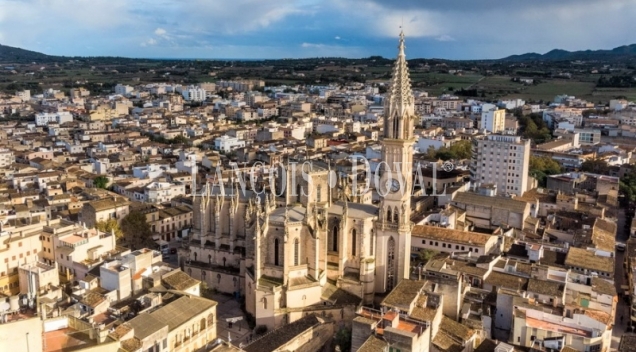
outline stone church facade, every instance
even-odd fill
[[[333,174],[330,165],[312,164],[311,170],[292,169],[277,179],[274,190],[284,188],[283,197],[276,197],[268,187],[260,194],[241,190],[236,183],[219,186],[205,185],[194,198],[193,227],[189,242],[179,252],[179,262],[183,269],[193,277],[206,283],[208,287],[245,298],[245,308],[256,320],[256,324],[276,328],[312,313],[336,320],[351,321],[359,304],[372,304],[376,293],[383,294],[388,292],[409,275],[410,242],[412,225],[410,219],[411,205],[414,103],[404,52],[404,37],[401,32],[391,87],[386,101],[382,155],[385,167],[377,177],[381,202],[377,205],[360,203],[361,199],[370,199],[353,193],[346,180],[339,190],[329,187],[329,177]]]

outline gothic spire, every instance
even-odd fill
[[[412,139],[412,127],[414,111],[414,98],[410,82],[408,64],[406,60],[405,50],[404,35],[402,30],[399,37],[398,54],[393,69],[390,87],[385,102],[384,138],[393,139]]]
[[[413,94],[412,94],[408,68],[408,64],[406,60],[405,50],[404,35],[402,30],[399,37],[398,54],[395,64],[394,63],[393,76],[391,82],[391,88],[390,93],[392,98],[404,101],[408,99],[412,99]]]

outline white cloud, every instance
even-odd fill
[[[161,36],[165,35],[167,33],[165,29],[161,28],[157,28],[154,32],[156,35]]]
[[[435,38],[435,40],[443,42],[455,41],[455,37],[454,39],[452,36],[444,34],[445,35],[441,35]]]
[[[314,43],[309,43],[305,42],[301,44],[302,49],[303,48],[324,48],[325,46],[324,44]]]
[[[143,47],[149,46],[153,46],[157,44],[157,40],[153,38],[151,38],[146,41],[142,42],[140,45]]]
[[[340,36],[336,36],[335,38],[336,40],[340,40],[342,38]]]

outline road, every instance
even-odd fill
[[[621,294],[623,291],[620,286],[627,285],[624,267],[624,252],[616,251],[615,262],[615,283],[617,292],[619,296],[615,319],[615,324],[612,335],[611,350],[616,351],[620,342],[620,338],[626,330],[630,317],[630,312],[628,304],[626,303]],[[624,209],[621,208],[618,213],[616,242],[626,243],[630,232],[625,230],[625,226],[626,218]],[[621,317],[623,318],[621,322]]]

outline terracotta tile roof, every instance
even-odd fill
[[[614,273],[614,258],[608,257],[603,257],[595,255],[594,252],[579,248],[571,247],[568,252],[565,262],[566,266],[575,267],[596,271],[600,271],[608,273]]]
[[[415,225],[412,230],[412,236],[415,237],[441,241],[455,243],[472,245],[477,246],[485,245],[493,236],[480,233],[465,231],[450,229],[439,227],[423,225]]]

